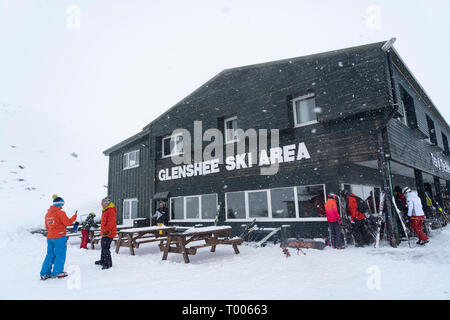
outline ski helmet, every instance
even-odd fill
[[[405,187],[402,189],[402,193],[404,194],[408,194],[407,193],[411,192],[411,189],[409,187]]]

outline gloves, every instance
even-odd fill
[[[110,235],[110,232],[108,232],[106,233],[101,235],[102,237],[106,237]]]

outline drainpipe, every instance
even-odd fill
[[[386,132],[387,124],[397,112],[396,106],[398,105],[397,95],[394,86],[392,71],[392,60],[389,52],[396,39],[392,38],[383,45],[381,49],[386,53],[389,77],[393,102],[391,99],[391,110],[383,120],[382,124],[378,127],[377,136],[379,152],[378,161],[378,169],[382,176],[381,183],[382,181],[382,188],[385,194],[386,208],[386,218],[388,238],[391,246],[395,248],[397,247],[398,239],[398,233],[394,231],[394,227],[395,221],[392,212],[393,204],[391,185],[391,178],[387,166],[387,156],[384,150],[384,141],[383,137]]]
[[[151,126],[149,129],[149,134],[148,143],[150,147],[149,156],[149,168],[150,190],[149,189],[150,196],[149,198],[150,202],[150,211],[149,209],[150,215],[149,219],[150,221],[150,226],[152,226],[152,217],[154,213],[154,202],[153,197],[155,193],[155,176],[156,154],[156,150],[154,141],[152,133],[153,131]]]

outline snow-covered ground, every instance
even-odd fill
[[[161,260],[162,254],[155,243],[148,243],[136,250],[136,256],[131,256],[127,248],[121,248],[119,255],[112,251],[113,269],[103,270],[93,262],[99,259],[101,249],[87,250],[79,248],[80,239],[74,237],[69,240],[66,264],[66,269],[71,275],[64,279],[51,279],[44,281],[39,280],[39,271],[45,255],[46,243],[45,237],[23,230],[1,235],[0,240],[0,299],[176,299],[181,300],[214,299],[364,299],[450,299],[450,278],[449,274],[450,252],[448,245],[450,238],[450,226],[432,236],[431,242],[424,247],[415,246],[411,249],[405,244],[395,249],[385,245],[379,249],[350,247],[344,250],[334,250],[328,247],[323,250],[305,249],[306,255],[297,255],[294,249],[290,250],[292,256],[286,259],[278,245],[256,248],[244,245],[240,246],[240,254],[236,255],[230,246],[218,246],[215,253],[210,253],[208,248],[200,249],[191,259],[191,264],[185,264],[181,255],[172,253],[165,262]]]

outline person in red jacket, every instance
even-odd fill
[[[70,225],[78,218],[76,213],[69,219],[64,211],[62,211],[62,207],[64,204],[64,200],[60,197],[54,196],[53,205],[49,208],[45,217],[45,226],[48,232],[47,235],[47,253],[42,266],[40,274],[41,280],[45,280],[53,277],[62,278],[67,276],[67,273],[63,271],[66,258],[67,244],[66,227]]]
[[[340,225],[341,225],[341,221],[338,209],[337,202],[337,196],[332,193],[328,193],[328,199],[324,206],[326,215],[330,230],[331,244],[334,248],[341,249],[345,248],[344,244],[343,237]]]
[[[117,210],[115,206],[108,197],[103,198],[101,204],[103,209],[101,219],[101,256],[100,260],[96,261],[95,264],[102,265],[102,270],[112,268],[112,261],[110,251],[110,246],[113,239],[117,233],[117,229],[116,216]]]
[[[362,247],[366,245],[370,244],[370,239],[367,233],[365,224],[366,222],[366,215],[358,210],[357,196],[348,192],[344,191],[343,193],[347,201],[347,212],[350,214],[352,226],[352,230],[355,241],[355,247]]]

